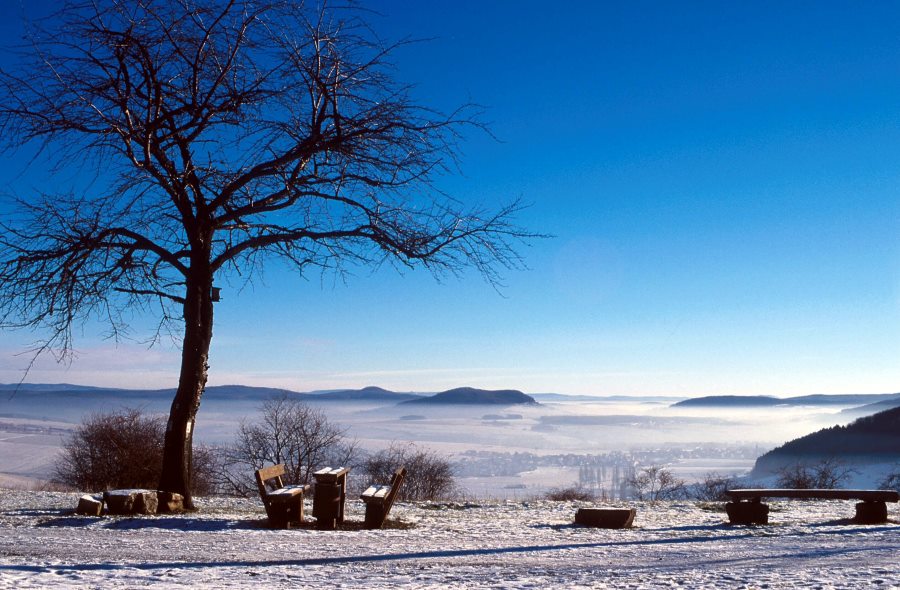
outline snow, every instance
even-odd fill
[[[575,509],[593,505],[579,502],[522,501],[462,503],[397,503],[391,514],[392,528],[376,530],[269,530],[259,499],[198,498],[199,513],[136,517],[82,517],[72,514],[79,494],[0,490],[0,588],[138,587],[193,588],[281,587],[402,588],[650,588],[682,586],[692,588],[789,588],[900,587],[900,527],[897,505],[889,506],[891,523],[861,527],[846,520],[855,512],[853,501],[770,502],[772,525],[755,527],[731,527],[719,505],[689,502],[597,504],[593,506],[637,508],[635,527],[621,531],[573,526]],[[364,505],[355,499],[347,504],[347,521],[362,521]]]

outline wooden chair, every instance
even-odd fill
[[[401,467],[394,472],[389,485],[373,485],[364,491],[361,497],[366,506],[364,525],[365,529],[378,529],[382,527],[386,519],[406,474],[405,468]]]
[[[286,469],[282,463],[272,466],[263,468],[255,472],[256,482],[271,526],[278,528],[291,528],[291,526],[299,525],[303,520],[303,503],[304,493],[309,490],[310,485],[284,485],[282,479]]]

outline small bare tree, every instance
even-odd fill
[[[709,502],[715,502],[726,501],[731,498],[725,493],[737,485],[737,479],[732,476],[723,475],[716,472],[707,472],[702,480],[690,486],[690,495],[699,500]]]
[[[626,481],[628,486],[633,490],[637,499],[642,500],[648,500],[652,502],[681,498],[685,493],[685,482],[681,479],[675,477],[673,473],[665,467],[657,465],[651,465],[633,473]]]
[[[32,26],[16,68],[0,71],[0,145],[6,153],[24,146],[36,148],[52,189],[17,199],[16,207],[0,223],[0,327],[37,329],[47,336],[35,349],[71,358],[73,327],[95,319],[106,321],[114,338],[125,334],[133,311],[152,312],[181,343],[181,369],[166,428],[160,489],[184,494],[186,506],[193,507],[189,485],[195,420],[207,380],[215,301],[224,282],[254,280],[266,261],[277,260],[304,275],[311,270],[345,272],[352,265],[392,264],[454,273],[471,266],[496,283],[499,269],[522,266],[515,247],[533,235],[511,224],[519,204],[466,208],[434,187],[436,176],[454,167],[462,128],[481,125],[469,107],[445,115],[413,102],[406,87],[395,82],[388,58],[395,47],[381,43],[352,7],[305,6],[300,0],[61,0],[58,13]],[[60,178],[90,178],[66,190],[59,187]]]
[[[879,484],[879,489],[892,490],[900,492],[900,464],[894,467],[892,472],[888,473],[885,477]]]
[[[285,483],[296,484],[311,483],[313,471],[326,466],[355,466],[356,443],[346,437],[346,430],[330,422],[322,411],[305,404],[295,397],[285,394],[263,403],[259,421],[241,424],[234,444],[226,450],[226,460],[220,469],[220,486],[231,493],[247,496],[257,494],[252,472],[269,464],[285,464]]]
[[[391,447],[368,456],[362,463],[362,469],[373,483],[387,483],[396,469],[400,467],[406,467],[406,476],[398,494],[399,499],[409,501],[434,500],[451,498],[457,491],[452,463],[445,457],[431,450],[420,448],[411,443],[403,444],[394,443]]]

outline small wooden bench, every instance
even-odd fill
[[[389,485],[372,485],[364,491],[361,497],[366,506],[364,525],[365,529],[378,529],[382,527],[386,519],[406,474],[405,468],[401,467],[394,472]]]
[[[340,467],[336,468],[326,467],[313,473],[316,481],[314,490],[313,515],[317,521],[318,528],[322,530],[335,530],[338,523],[344,523],[344,510],[346,498],[347,475],[352,468],[346,467]]]
[[[283,485],[282,476],[286,473],[283,463],[257,470],[255,476],[260,496],[264,504],[270,525],[277,528],[291,528],[291,526],[299,525],[303,520],[303,503],[304,495],[309,489],[310,485]]]
[[[726,510],[731,524],[768,524],[769,506],[761,502],[762,498],[824,499],[861,500],[856,506],[855,522],[861,524],[879,524],[887,521],[887,511],[886,502],[900,502],[900,495],[897,491],[885,490],[832,489],[736,489],[725,492],[733,501],[726,504]]]

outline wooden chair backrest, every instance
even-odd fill
[[[273,480],[273,489],[278,489],[284,487],[282,477],[285,473],[285,466],[281,464],[261,468],[255,472],[255,476],[260,496],[265,501],[268,495],[267,481]]]
[[[388,513],[400,488],[405,478],[406,472],[405,467],[401,467],[396,470],[391,479],[391,488],[384,500],[385,513]]]

